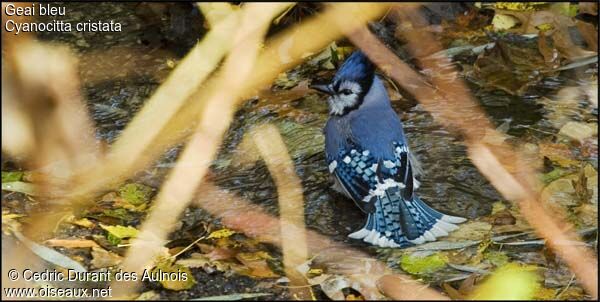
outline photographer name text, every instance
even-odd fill
[[[164,271],[159,269],[149,270],[146,269],[140,274],[136,272],[126,272],[122,270],[112,271],[99,271],[83,272],[70,269],[66,270],[47,269],[40,271],[35,271],[31,269],[26,269],[20,270],[14,269],[10,269],[7,276],[9,281],[22,281],[31,282],[32,287],[5,287],[3,282],[3,295],[9,298],[105,298],[112,297],[112,288],[106,283],[114,281],[132,281],[153,282],[176,281],[187,281],[189,277],[186,272],[178,270],[176,271]],[[96,282],[100,288],[86,288],[76,287],[83,282]],[[73,287],[64,287],[65,283],[60,287],[55,287],[50,284],[55,282],[73,282]]]

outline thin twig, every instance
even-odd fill
[[[154,208],[143,224],[138,236],[133,242],[122,264],[123,270],[139,272],[152,261],[155,252],[162,247],[166,237],[174,229],[177,218],[189,203],[197,186],[203,180],[208,168],[208,164],[212,159],[217,150],[223,134],[232,118],[235,104],[240,95],[238,90],[229,88],[241,86],[250,75],[262,39],[266,32],[272,18],[286,8],[290,4],[256,4],[250,3],[243,8],[240,26],[233,40],[234,48],[224,64],[224,70],[220,75],[217,86],[211,98],[206,101],[206,107],[201,120],[193,137],[181,154],[180,160],[188,165],[178,166],[171,172],[156,198]],[[123,283],[119,283],[115,290],[115,295],[123,295],[135,288],[135,286],[127,286]]]
[[[597,297],[598,288],[597,279],[597,259],[588,248],[558,244],[577,238],[572,232],[564,232],[559,225],[567,224],[563,219],[550,216],[540,204],[538,198],[536,180],[532,169],[523,158],[504,143],[491,145],[482,138],[490,135],[502,137],[493,127],[464,84],[455,76],[456,72],[448,58],[426,58],[429,54],[442,50],[438,43],[425,31],[415,31],[406,35],[415,57],[419,58],[422,69],[431,70],[429,82],[401,61],[365,28],[355,31],[347,31],[350,40],[362,49],[372,61],[418,99],[433,116],[451,129],[459,130],[466,138],[469,156],[482,173],[505,198],[517,202],[523,215],[541,236],[547,240],[547,245],[563,258],[592,296]],[[400,9],[404,18],[411,20],[416,24],[424,24],[420,15],[414,10],[404,12]],[[342,18],[336,20],[341,27],[343,23]]]

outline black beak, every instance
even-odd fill
[[[310,88],[318,91],[329,95],[333,95],[334,93],[331,87],[331,85],[321,84],[310,84],[309,87]]]

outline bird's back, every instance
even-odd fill
[[[360,108],[342,116],[331,115],[325,127],[326,146],[326,150],[328,157],[339,152],[340,148],[347,148],[351,145],[368,148],[376,158],[386,158],[393,157],[394,149],[392,143],[397,142],[404,143],[404,135],[401,121],[391,106],[388,94],[380,79],[376,76],[371,88],[365,97],[365,100]]]

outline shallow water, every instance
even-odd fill
[[[100,4],[93,9],[85,3],[70,3],[68,19],[113,19],[123,22],[123,33],[109,35],[91,34],[44,34],[41,38],[67,44],[77,52],[81,59],[81,72],[84,89],[100,140],[112,142],[169,72],[166,60],[179,58],[201,33],[178,42],[167,34],[177,33],[183,36],[189,29],[168,20],[183,16],[193,24],[200,22],[198,14],[181,4],[177,13],[158,5],[150,9],[133,3],[111,4]],[[253,100],[242,107],[228,133],[218,161],[214,164],[217,184],[230,189],[276,213],[276,192],[267,169],[262,162],[244,169],[227,169],[227,162],[233,155],[227,154],[227,150],[234,150],[246,131],[254,124],[267,121],[276,123],[282,129],[295,162],[297,173],[301,177],[305,193],[307,226],[346,242],[346,234],[362,225],[362,215],[352,203],[329,188],[330,182],[324,159],[321,130],[328,116],[324,97],[308,91],[305,98],[286,100],[276,103]],[[422,164],[424,175],[420,177],[422,185],[418,192],[423,199],[439,210],[470,218],[490,214],[492,203],[503,199],[469,161],[462,142],[433,120],[431,116],[419,106],[402,99],[393,103],[403,122],[411,149]],[[545,108],[535,100],[543,96],[549,97],[565,84],[574,82],[578,73],[566,71],[558,75],[546,77],[521,96],[511,95],[500,89],[490,89],[477,80],[466,76],[467,82],[487,114],[497,126],[504,124],[504,132],[516,137],[531,135],[538,136],[545,131],[552,131],[544,120]],[[124,47],[128,52],[113,54],[138,56],[144,63],[139,68],[120,65],[117,56],[99,62],[90,58],[98,50],[109,51]],[[176,157],[179,148],[173,148],[156,166],[166,169]],[[589,119],[593,112],[577,110],[578,119]],[[455,64],[472,63],[474,57],[460,56]],[[305,72],[295,72],[295,81],[310,80]],[[99,69],[108,74],[105,78],[91,72]],[[158,15],[161,21],[147,22]]]
[[[80,71],[89,109],[96,124],[98,138],[110,143],[114,140],[170,71],[166,60],[178,60],[201,34],[189,35],[189,30],[169,21],[173,12],[165,13],[161,22],[147,22],[154,16],[133,3],[103,3],[94,8],[84,3],[71,3],[71,18],[115,18],[127,23],[127,30],[110,38],[98,35],[69,35],[43,34],[42,39],[64,43],[76,51],[81,60]],[[264,122],[275,123],[281,130],[304,188],[306,226],[339,241],[366,248],[366,244],[348,239],[346,235],[362,226],[364,217],[351,201],[332,190],[324,157],[322,128],[327,118],[327,107],[323,96],[309,91],[298,99],[286,99],[280,102],[271,102],[261,99],[249,100],[240,108],[226,136],[220,154],[212,167],[215,183],[261,205],[271,213],[277,214],[277,192],[267,168],[262,161],[241,168],[232,164],[233,159],[240,155],[235,152],[245,133],[255,125]],[[410,147],[422,165],[424,171],[418,193],[423,200],[441,211],[469,218],[475,218],[489,215],[494,202],[504,200],[471,163],[461,140],[442,127],[421,106],[406,98],[392,102],[402,120]],[[519,143],[550,138],[558,131],[548,117],[550,110],[546,104],[556,102],[553,98],[563,87],[576,85],[581,78],[590,78],[597,63],[576,69],[548,75],[519,95],[489,86],[466,71],[462,74],[474,95],[493,123]],[[597,123],[597,109],[593,109],[582,99],[569,109],[572,120]],[[150,168],[168,172],[179,152],[180,147],[174,147]],[[305,72],[291,72],[296,83],[312,78]],[[472,64],[474,57],[462,56],[457,58],[456,65]],[[192,12],[188,14],[183,6],[178,16],[186,16],[195,22],[201,22]],[[105,51],[110,55],[96,61],[97,50]],[[178,32],[182,40],[163,37]],[[131,60],[122,61],[121,56],[133,55]],[[156,186],[160,186],[160,179],[150,180]],[[538,101],[545,96],[545,102]]]

